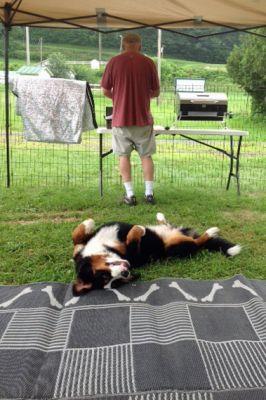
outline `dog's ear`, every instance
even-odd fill
[[[73,296],[80,296],[89,292],[92,288],[92,283],[85,283],[79,279],[78,279],[73,283],[72,290]]]

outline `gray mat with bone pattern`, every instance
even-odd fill
[[[227,280],[207,281],[195,281],[187,279],[161,279],[149,282],[139,282],[121,287],[117,290],[93,291],[82,298],[73,298],[70,285],[55,283],[32,284],[21,286],[0,286],[0,399],[94,399],[147,400],[261,400],[266,398],[266,281],[250,280],[240,275]]]

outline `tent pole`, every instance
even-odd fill
[[[5,76],[5,119],[6,141],[6,183],[7,187],[10,187],[10,141],[9,143],[10,136],[9,113],[9,36],[10,24],[9,26],[10,11],[11,11],[9,7],[5,7],[5,13],[4,36],[4,54]]]
[[[161,64],[162,46],[162,31],[163,30],[159,29],[157,31],[157,68],[159,80],[160,86],[161,84]],[[158,96],[156,100],[158,106],[160,103],[160,96]]]

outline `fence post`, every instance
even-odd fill
[[[9,141],[10,135],[9,112],[9,40],[10,20],[11,8],[9,4],[5,4],[5,12],[4,35],[4,54],[5,64],[4,62],[5,68],[5,119],[6,141],[6,179],[7,187],[10,187],[10,145]]]

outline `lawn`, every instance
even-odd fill
[[[200,146],[192,146],[185,142],[177,141],[174,148],[175,155],[172,159],[172,143],[158,139],[158,151],[154,158],[156,165],[156,178],[155,191],[158,205],[150,208],[142,202],[142,178],[138,158],[133,158],[134,170],[138,173],[133,177],[138,180],[137,195],[140,200],[138,207],[130,208],[117,204],[122,194],[115,156],[107,157],[104,162],[104,198],[99,197],[98,137],[94,132],[84,134],[82,144],[74,146],[25,142],[21,134],[22,128],[21,120],[14,114],[14,99],[11,95],[11,177],[12,187],[5,189],[5,148],[4,107],[1,107],[0,118],[0,229],[0,284],[17,284],[46,281],[71,282],[74,277],[72,254],[71,231],[80,221],[92,216],[97,224],[116,219],[141,224],[155,223],[155,212],[162,211],[170,222],[195,227],[200,233],[212,226],[218,226],[225,237],[242,245],[243,249],[240,255],[231,259],[218,254],[201,253],[196,258],[184,261],[170,260],[141,269],[141,279],[148,280],[160,277],[189,277],[195,279],[212,279],[225,278],[241,273],[249,278],[266,279],[266,202],[265,193],[259,192],[265,188],[265,117],[250,117],[250,98],[235,89],[229,93],[230,111],[234,111],[234,117],[228,121],[231,128],[249,130],[250,134],[243,143],[241,158],[241,196],[237,196],[234,183],[228,193],[224,189],[228,166],[220,156],[215,157]],[[175,100],[173,90],[162,94],[160,104],[153,100],[152,109],[156,123],[164,126],[176,123]],[[95,96],[98,123],[103,126],[106,101],[98,90]],[[210,128],[211,123],[199,120],[199,128]],[[3,105],[3,88],[0,84],[0,104]],[[187,127],[188,122],[183,121],[180,126]]]
[[[131,208],[118,204],[123,191],[119,185],[105,190],[104,198],[100,198],[98,190],[87,187],[47,188],[36,188],[19,187],[2,190],[0,196],[0,227],[1,231],[0,246],[0,284],[18,284],[47,281],[71,282],[74,277],[72,254],[71,231],[80,222],[88,217],[93,217],[97,225],[112,220],[118,220],[141,224],[154,224],[156,212],[162,211],[169,221],[178,225],[191,226],[202,232],[212,226],[219,226],[222,235],[243,247],[241,254],[233,258],[226,258],[219,254],[200,253],[196,258],[183,261],[177,260],[167,260],[141,269],[141,279],[148,280],[163,277],[189,277],[193,279],[212,279],[225,278],[241,273],[249,278],[266,279],[265,263],[266,259],[266,199],[264,193],[253,193],[237,196],[234,191],[179,188],[169,185],[156,184],[155,188],[157,201],[157,206],[147,206],[142,200],[142,188],[137,188],[138,206]]]

